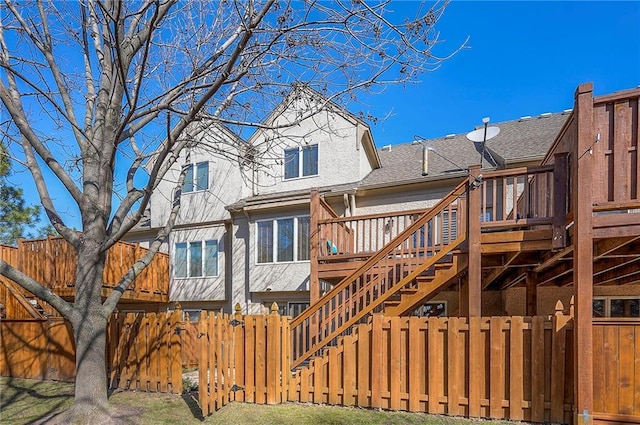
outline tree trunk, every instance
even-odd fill
[[[84,240],[78,251],[78,262],[76,280],[76,294],[74,306],[78,314],[77,319],[72,322],[76,347],[76,365],[75,400],[73,405],[66,415],[65,420],[71,423],[81,424],[90,423],[110,423],[110,413],[108,407],[105,347],[106,349],[106,332],[108,316],[103,313],[101,295],[103,273],[106,256],[100,252],[99,244],[91,240]]]
[[[107,322],[100,312],[89,311],[81,322],[74,326],[74,336],[76,347],[76,362],[75,401],[69,412],[74,423],[96,423],[96,418],[102,416],[109,415],[107,393],[106,361],[105,355],[106,341],[106,328]]]

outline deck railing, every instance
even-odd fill
[[[49,238],[34,240],[20,240],[18,244],[17,263],[16,267],[26,274],[62,296],[74,296],[75,291],[74,287],[77,261],[76,253],[73,247],[62,238]],[[125,298],[136,299],[154,299],[159,300],[168,296],[169,282],[169,259],[167,254],[157,253],[152,262],[133,282],[125,293]],[[108,250],[103,277],[103,289],[112,289],[117,285],[120,279],[148,250],[137,245],[123,242],[119,242]]]
[[[490,172],[485,174],[480,182],[481,198],[481,210],[480,217],[482,228],[512,228],[548,225],[553,223],[554,211],[554,165],[549,165],[538,167],[524,167]]]
[[[320,260],[328,260],[345,256],[365,258],[381,249],[389,242],[394,239],[410,226],[420,217],[430,209],[422,209],[347,217],[339,217],[320,220],[318,224],[320,237]],[[457,231],[457,205],[453,204],[422,228],[415,237],[420,239],[422,245],[430,247],[454,239]],[[451,220],[452,226],[448,225]]]

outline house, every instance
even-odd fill
[[[592,83],[577,87],[573,110],[497,123],[501,133],[481,147],[459,134],[376,149],[369,128],[361,120],[309,89],[297,86],[265,122],[272,130],[260,130],[246,141],[218,124],[189,129],[194,143],[152,196],[150,213],[129,239],[143,244],[163,222],[175,190],[181,189],[182,213],[162,255],[156,257],[157,268],[149,267],[123,298],[122,309],[163,310],[178,302],[193,316],[203,309],[227,309],[238,302],[248,314],[258,313],[274,301],[292,318],[288,323],[290,333],[280,340],[292,350],[287,357],[293,369],[309,364],[299,382],[299,393],[322,402],[325,388],[336,389],[327,399],[339,404],[336,365],[355,359],[354,335],[381,343],[381,325],[375,333],[369,325],[387,320],[396,337],[386,339],[387,349],[357,349],[366,355],[356,368],[376,387],[358,393],[379,409],[381,379],[369,379],[374,374],[393,382],[389,407],[399,406],[401,397],[413,392],[415,405],[427,401],[431,412],[444,413],[443,401],[470,416],[504,417],[505,409],[515,418],[568,423],[639,423],[637,352],[640,319],[640,173],[638,151],[640,88],[594,97]],[[1,247],[0,255],[71,300],[74,253],[60,240],[21,242],[19,248]],[[144,250],[140,245],[122,243],[110,252],[103,290],[108,290]],[[397,347],[404,341],[419,347],[412,353],[429,364],[401,381]],[[460,388],[450,380],[443,390],[442,368],[460,364],[469,378]],[[25,317],[47,316],[23,296],[16,296],[9,309],[21,310]],[[0,301],[17,294],[18,290],[0,279]],[[449,348],[458,344],[445,358],[430,338]],[[462,317],[421,320],[409,315]],[[186,170],[186,181],[177,188],[179,169]],[[164,280],[167,268],[172,272],[170,285]],[[553,332],[545,334],[545,315]],[[521,384],[525,375],[530,382],[525,389]],[[328,381],[318,378],[326,369]],[[494,365],[506,367],[494,374]],[[522,415],[526,403],[529,417]]]
[[[397,213],[407,212],[403,219],[409,223],[415,215],[432,207],[460,183],[468,179],[469,167],[480,163],[481,147],[461,134],[376,148],[371,130],[365,122],[308,88],[296,87],[264,122],[271,130],[257,130],[246,142],[221,125],[205,127],[196,132],[198,142],[189,152],[189,169],[183,191],[180,217],[166,247],[171,259],[170,302],[179,302],[185,310],[194,316],[200,309],[229,310],[238,302],[247,313],[257,313],[277,301],[282,313],[296,316],[359,264],[357,257],[339,265],[325,254],[353,254],[355,250],[338,246],[339,234],[320,235],[316,254],[311,247],[314,208],[311,194],[316,192],[333,214],[344,221],[353,216],[375,222],[367,224],[376,236],[369,235],[361,251],[375,251],[402,230]],[[537,165],[543,161],[571,115],[571,109],[494,124],[501,132],[487,143],[481,173]],[[484,278],[493,277],[495,281],[485,282],[482,298],[482,315],[526,314],[524,268],[541,265],[532,257],[540,254],[536,251],[526,258],[504,255],[495,259],[501,265],[483,265]],[[152,196],[148,222],[129,235],[129,240],[142,242],[164,223],[179,173],[177,165]],[[414,314],[459,314],[461,277],[456,274],[432,299],[416,308]],[[599,286],[594,289],[597,307],[604,313],[621,300],[637,303],[639,293],[634,286]],[[551,314],[558,298],[567,305],[573,292],[572,286],[554,286],[550,280],[536,291],[537,314]],[[455,224],[456,210],[449,216],[435,221],[414,237],[416,243],[428,245],[441,242],[436,235],[448,220]],[[505,210],[512,210],[524,187],[524,176],[504,185]],[[422,169],[423,145],[427,145],[427,170]],[[485,220],[492,221],[491,205],[483,210]],[[519,275],[509,274],[511,268],[519,270]]]

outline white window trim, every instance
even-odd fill
[[[286,216],[263,220],[256,220],[255,225],[255,237],[256,241],[255,256],[255,264],[260,266],[264,265],[283,264],[310,263],[310,259],[306,260],[298,260],[298,218],[310,218],[310,215],[296,215],[294,216]],[[287,219],[293,219],[294,227],[293,233],[294,233],[293,249],[294,259],[293,261],[277,261],[277,242],[278,220],[285,220]],[[259,262],[258,251],[259,242],[258,237],[259,239],[258,223],[263,223],[265,222],[271,222],[273,225],[273,232],[272,236],[274,241],[273,248],[273,261],[269,262]]]
[[[206,279],[216,278],[220,276],[220,241],[217,239],[202,239],[204,240],[184,241],[177,241],[173,243],[173,254],[172,258],[175,260],[176,256],[176,245],[183,243],[187,245],[187,256],[186,260],[187,272],[187,276],[179,277],[174,274],[176,274],[175,261],[172,262],[172,278],[178,280],[183,280]],[[217,249],[216,253],[217,263],[217,274],[213,275],[189,276],[190,262],[190,244],[200,242],[202,249],[202,265],[203,274],[206,267],[205,260],[205,251],[206,247],[205,242],[209,241],[215,241]]]
[[[636,299],[640,300],[640,295],[609,295],[607,296],[593,296],[593,301],[600,300],[604,300],[604,318],[611,318],[611,300],[618,299]]]
[[[282,178],[283,181],[291,181],[315,177],[319,176],[319,148],[318,143],[311,143],[307,145],[297,146],[299,159],[298,170],[298,175],[295,177],[286,178],[285,174],[286,172],[286,151],[296,149],[296,146],[292,147],[284,148],[283,153]],[[314,146],[318,146],[318,158],[317,171],[315,174],[303,175],[303,147],[308,147]]]
[[[197,162],[192,162],[186,166],[192,166],[193,174],[192,183],[194,190],[186,192],[185,193],[184,188],[181,193],[183,195],[188,195],[196,193],[201,193],[206,192],[210,189],[212,185],[211,178],[211,161],[199,161]],[[207,170],[207,188],[205,189],[196,190],[195,188],[197,185],[197,164],[208,163]]]

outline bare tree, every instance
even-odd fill
[[[261,127],[260,120],[295,82],[319,91],[325,98],[340,103],[350,102],[362,91],[374,91],[385,85],[416,81],[419,74],[436,69],[444,58],[434,55],[439,36],[434,28],[446,5],[439,2],[427,5],[412,3],[412,18],[390,10],[390,2],[339,1],[235,0],[203,1],[151,0],[140,1],[82,0],[78,2],[5,1],[1,9],[0,42],[0,100],[10,120],[2,125],[2,135],[31,173],[43,207],[54,228],[76,249],[78,256],[74,303],[67,302],[18,270],[0,261],[0,272],[55,307],[73,326],[77,355],[76,398],[67,416],[75,422],[86,422],[108,414],[105,363],[105,329],[108,318],[131,281],[147,266],[172,228],[178,212],[186,166],[177,184],[167,225],[160,230],[147,255],[122,277],[117,288],[102,302],[101,289],[106,252],[140,220],[154,190],[187,146],[199,139],[189,132],[222,124],[236,129]],[[81,218],[81,232],[69,228],[60,212],[62,205],[51,196],[51,181],[63,188]],[[236,146],[218,145],[219,152],[246,152],[247,148],[238,137]]]

